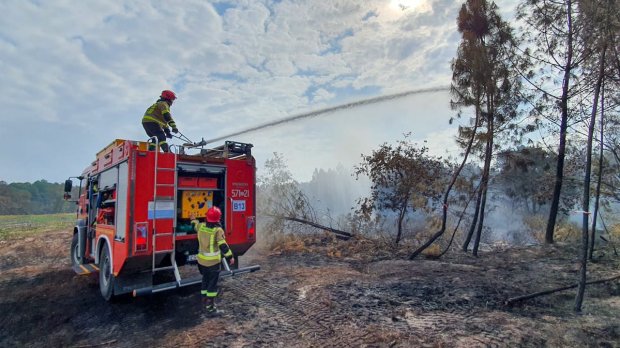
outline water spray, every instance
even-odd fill
[[[419,89],[388,95],[371,98],[330,107],[309,112],[290,116],[277,120],[268,122],[239,131],[201,142],[203,145],[227,139],[231,137],[286,123],[306,118],[313,117],[333,112],[357,107],[372,104],[378,103],[417,94],[433,93],[436,92],[449,91],[450,87],[442,86],[444,87],[438,87]]]

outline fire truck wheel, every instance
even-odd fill
[[[73,239],[72,240],[70,254],[72,265],[78,265],[81,263],[81,259],[79,255],[78,237],[77,233],[73,235]]]
[[[102,295],[106,301],[110,301],[112,299],[114,286],[114,277],[112,274],[112,269],[111,260],[108,248],[105,244],[101,251],[99,261],[99,280],[100,290]]]

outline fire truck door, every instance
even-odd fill
[[[87,209],[88,213],[86,239],[86,244],[89,245],[89,252],[91,257],[95,256],[93,251],[95,247],[94,243],[94,239],[96,224],[96,219],[98,212],[98,205],[97,203],[99,195],[98,192],[98,176],[88,178],[88,204]]]

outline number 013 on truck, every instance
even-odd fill
[[[147,142],[117,139],[98,153],[95,159],[80,176],[71,178],[65,182],[65,198],[70,198],[72,191],[77,195],[77,218],[71,246],[71,260],[74,271],[79,274],[98,272],[101,293],[106,301],[119,294],[131,293],[135,296],[168,290],[200,283],[200,276],[186,277],[182,266],[195,264],[198,247],[197,236],[190,222],[190,215],[194,215],[204,222],[205,213],[211,206],[217,206],[222,212],[222,225],[226,233],[225,237],[237,261],[256,241],[256,167],[251,144],[228,141],[223,145],[212,149],[204,149],[204,143],[172,146],[172,152],[149,151]],[[230,276],[256,271],[258,266],[222,270],[221,276]],[[73,189],[73,180],[79,180],[79,188]]]

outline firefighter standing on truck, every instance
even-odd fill
[[[199,223],[195,218],[195,214],[191,213],[192,224],[198,235],[199,247],[199,252],[197,256],[198,267],[202,276],[201,296],[203,305],[208,314],[217,313],[215,300],[218,295],[218,289],[217,285],[219,278],[220,268],[222,255],[228,260],[231,265],[234,264],[233,255],[224,237],[225,233],[220,223],[221,215],[220,209],[216,207],[210,207],[206,213],[206,224]]]
[[[170,107],[176,98],[175,92],[168,90],[163,90],[159,99],[147,109],[142,119],[142,124],[146,132],[149,137],[156,137],[159,143],[161,148],[164,152],[168,152],[169,148],[165,138],[172,138],[169,127],[171,127],[173,133],[179,133],[176,124],[172,118],[170,111]],[[149,151],[156,150],[156,145],[150,142],[149,147]]]

